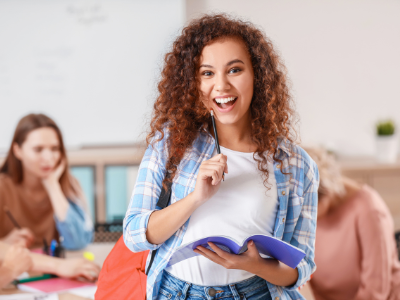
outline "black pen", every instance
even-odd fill
[[[13,216],[10,210],[9,210],[7,206],[4,209],[4,210],[11,221],[17,229],[22,229],[22,228]],[[46,244],[46,241],[44,237],[43,240],[46,247],[47,242]]]
[[[216,126],[214,116],[213,110],[211,108],[211,118],[214,132],[215,140],[215,145],[217,150],[217,154],[221,154],[218,138]],[[224,182],[224,173],[223,171],[223,175],[222,178]]]
[[[15,219],[8,208],[9,207],[5,207],[4,209],[9,218],[16,228],[21,229],[21,227]]]

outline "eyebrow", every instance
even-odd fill
[[[235,59],[231,61],[226,64],[226,66],[229,66],[235,63],[240,63],[244,64],[245,63],[241,60],[239,59]],[[213,66],[205,64],[201,64],[203,65],[200,65],[200,68],[204,67],[207,68],[214,68]]]

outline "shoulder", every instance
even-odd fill
[[[16,186],[11,177],[6,174],[2,173],[0,173],[0,203],[6,201],[10,201],[10,199],[14,199],[16,194]]]
[[[317,165],[305,150],[298,145],[286,140],[281,140],[278,146],[279,151],[277,156],[282,160],[283,170],[287,181],[289,181],[293,192],[302,197],[304,197],[305,193],[317,193],[319,184],[319,175]]]
[[[351,201],[354,207],[354,209],[365,215],[371,215],[375,214],[384,215],[390,216],[390,212],[386,204],[376,190],[371,187],[367,185],[363,185],[359,191],[352,197]]]
[[[302,147],[287,140],[285,140],[280,143],[281,147],[283,146],[286,151],[289,158],[290,172],[294,175],[298,176],[302,175],[306,176],[310,180],[314,179],[319,180],[318,168],[315,162],[310,156]]]
[[[296,164],[299,165],[303,167],[309,169],[316,170],[318,169],[316,164],[312,158],[310,156],[303,148],[298,145],[291,143],[290,144],[290,148],[292,155],[294,161],[298,163]]]
[[[15,187],[15,185],[10,176],[6,174],[2,173],[0,173],[0,192],[4,190],[6,190]]]

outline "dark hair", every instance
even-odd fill
[[[0,170],[0,173],[8,174],[15,183],[21,183],[23,179],[23,172],[22,163],[15,155],[13,149],[13,145],[16,144],[20,146],[24,143],[29,133],[34,130],[41,128],[51,128],[55,130],[58,138],[61,155],[60,163],[63,159],[68,167],[68,165],[67,158],[62,136],[60,129],[52,119],[43,114],[29,114],[21,119],[18,123],[14,133],[13,139],[6,158]],[[79,194],[76,188],[76,183],[73,182],[73,178],[70,174],[67,166],[59,179],[59,181],[62,189],[65,195],[72,200]]]
[[[258,149],[254,152],[260,157],[253,156],[258,163],[258,169],[264,173],[264,185],[267,186],[268,174],[267,164],[268,154],[272,154],[275,161],[282,162],[277,156],[277,148],[280,138],[286,138],[289,142],[294,142],[292,123],[293,114],[292,101],[287,84],[286,71],[271,42],[264,34],[251,23],[238,20],[224,14],[206,15],[199,19],[193,20],[187,27],[183,28],[182,33],[174,42],[171,52],[166,54],[161,79],[158,85],[159,95],[154,105],[154,109],[147,140],[147,144],[153,144],[164,138],[164,129],[169,132],[167,143],[169,156],[166,168],[172,175],[164,179],[164,184],[174,178],[177,168],[185,152],[191,145],[201,131],[207,131],[211,126],[209,112],[200,100],[201,93],[198,86],[199,80],[197,76],[201,54],[204,47],[221,38],[236,38],[242,41],[246,47],[250,56],[254,72],[254,89],[252,101],[250,106],[251,116],[251,136]],[[160,139],[154,139],[157,133],[161,133]]]

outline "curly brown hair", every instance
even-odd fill
[[[254,91],[250,107],[251,115],[251,137],[257,148],[253,157],[258,163],[258,167],[264,176],[264,185],[268,187],[267,181],[269,176],[267,167],[268,153],[272,153],[275,161],[282,162],[277,156],[277,148],[280,138],[285,138],[293,143],[295,131],[292,127],[294,113],[292,100],[287,83],[286,69],[275,51],[271,41],[258,29],[251,23],[238,20],[224,14],[206,15],[193,21],[182,30],[182,34],[174,41],[172,51],[165,55],[165,63],[161,73],[162,77],[158,85],[159,95],[154,105],[154,109],[150,127],[150,132],[147,137],[147,143],[152,145],[164,138],[164,131],[168,132],[166,143],[168,150],[168,160],[166,168],[170,175],[165,178],[163,183],[164,189],[167,182],[172,182],[179,164],[185,152],[192,144],[201,131],[207,131],[212,126],[209,112],[200,99],[199,81],[198,74],[201,53],[204,47],[221,38],[237,38],[244,42],[250,56],[254,72]],[[158,132],[161,137],[155,138]]]

